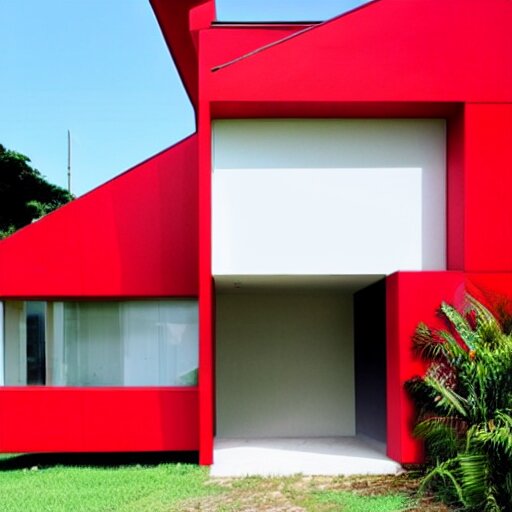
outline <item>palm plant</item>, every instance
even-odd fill
[[[512,510],[512,336],[489,310],[469,295],[462,313],[444,302],[440,308],[440,314],[448,327],[443,330],[432,330],[424,324],[419,325],[413,337],[413,346],[418,355],[429,363],[426,375],[409,380],[406,385],[417,407],[418,420],[414,431],[415,435],[425,440],[428,469],[422,483],[422,488],[430,488],[445,502],[458,505],[469,511],[493,511]]]

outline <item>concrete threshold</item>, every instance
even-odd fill
[[[385,456],[382,445],[372,440],[359,437],[324,437],[320,438],[274,438],[254,439],[216,438],[214,446],[214,463],[211,467],[211,477],[263,476],[287,476],[296,474],[313,475],[369,475],[398,474],[403,471],[401,465]]]

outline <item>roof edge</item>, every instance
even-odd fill
[[[269,49],[287,42],[292,39],[299,37],[305,33],[322,27],[329,24],[337,21],[342,18],[353,14],[360,10],[364,9],[370,6],[370,5],[382,2],[384,0],[372,0],[367,2],[348,11],[342,13],[325,21],[309,26],[286,37],[263,46],[237,58],[215,67],[211,69],[212,72],[216,72]]]
[[[89,196],[95,193],[99,190],[122,178],[133,171],[166,153],[188,142],[190,142],[197,137],[197,133],[195,132],[167,147],[155,154],[132,166],[87,192],[38,219],[27,225],[22,227],[6,238],[0,240],[0,249],[2,244],[12,239],[38,223],[62,211]]]

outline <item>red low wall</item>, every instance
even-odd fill
[[[456,306],[464,300],[465,288],[464,274],[460,272],[428,272],[398,272],[387,277],[386,287],[387,303],[387,453],[390,458],[401,463],[418,463],[423,461],[423,444],[412,436],[415,418],[414,407],[404,387],[406,381],[413,377],[423,375],[426,365],[416,358],[412,349],[412,337],[419,322],[424,322],[431,327],[443,328],[444,326],[436,313],[443,300]]]
[[[139,451],[173,451],[198,450],[198,395],[196,387],[178,388],[94,388],[30,387],[6,387],[0,389],[0,453],[47,452],[116,452]]]

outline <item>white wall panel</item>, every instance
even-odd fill
[[[388,274],[398,270],[445,270],[446,235],[445,178],[446,173],[445,124],[443,120],[224,120],[213,123],[213,275],[305,274]]]
[[[268,293],[240,294],[217,294],[216,299],[216,432],[218,437],[253,437],[350,436],[355,434],[355,408],[352,303],[352,295],[311,292],[295,293],[280,293],[269,289]]]

